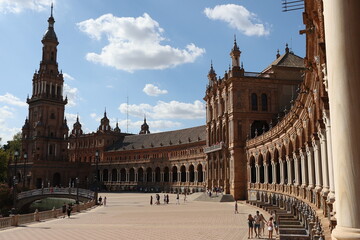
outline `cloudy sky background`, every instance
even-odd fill
[[[277,48],[283,54],[286,42],[298,56],[304,56],[305,38],[297,33],[303,28],[301,11],[286,13],[281,12],[281,1],[253,0],[228,1],[224,0],[137,0],[54,0],[55,30],[60,43],[58,47],[58,59],[59,69],[63,71],[65,79],[64,91],[70,101],[65,108],[70,130],[78,113],[85,132],[96,131],[105,109],[113,127],[118,120],[122,132],[138,133],[145,114],[150,127],[151,132],[165,131],[197,126],[205,124],[205,104],[203,100],[211,59],[218,75],[222,76],[231,63],[229,53],[233,44],[234,34],[242,52],[241,59],[247,72],[260,72],[275,59]],[[1,76],[0,99],[0,144],[4,144],[16,133],[20,131],[28,112],[26,97],[31,94],[33,72],[39,67],[42,51],[41,39],[47,28],[47,20],[50,14],[50,0],[0,0],[0,64]]]

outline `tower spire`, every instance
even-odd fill
[[[53,1],[51,4],[51,17],[53,17]]]

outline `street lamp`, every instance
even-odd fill
[[[97,206],[98,204],[98,170],[99,154],[99,150],[96,150],[95,155],[96,172],[95,173],[95,202]]]
[[[13,210],[12,208],[13,214],[15,214],[16,206],[16,192],[17,176],[16,178],[17,170],[17,162],[19,155],[19,151],[17,150],[15,150],[14,155],[14,167],[13,184]]]
[[[24,164],[23,179],[23,188],[25,188],[26,182],[26,167],[27,159],[28,157],[26,151],[23,156],[24,158]]]

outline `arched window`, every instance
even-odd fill
[[[251,96],[251,108],[253,111],[257,111],[258,109],[257,95],[256,93],[252,93]]]
[[[266,111],[268,110],[268,106],[267,95],[263,93],[261,96],[262,107],[262,111]]]

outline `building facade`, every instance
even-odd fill
[[[235,40],[234,45],[230,53],[231,59],[231,68],[225,72],[224,77],[218,77],[212,65],[211,66],[208,76],[209,83],[206,89],[205,99],[207,108],[206,126],[207,134],[207,145],[205,149],[208,165],[208,182],[207,184],[209,188],[222,187],[226,193],[232,194],[237,199],[246,199],[247,179],[246,139],[260,135],[265,131],[272,127],[278,120],[278,115],[280,111],[286,108],[286,104],[290,105],[290,101],[293,97],[298,86],[302,81],[302,72],[304,69],[303,59],[297,56],[286,46],[284,54],[277,53],[274,62],[261,72],[246,72],[240,62],[240,58],[241,52]]]

